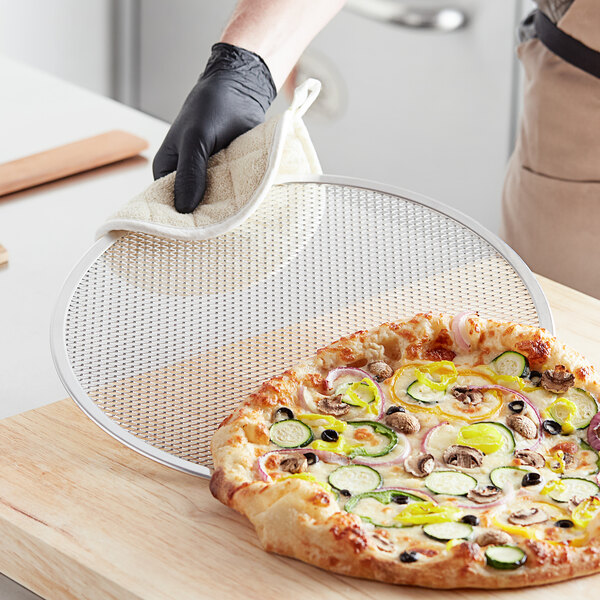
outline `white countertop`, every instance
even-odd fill
[[[136,159],[0,198],[0,243],[9,251],[9,264],[0,268],[0,419],[62,399],[67,395],[54,369],[49,346],[49,330],[53,307],[63,282],[70,270],[94,241],[94,232],[103,220],[152,181],[151,161],[168,128],[166,123],[33,69],[0,57],[0,79],[3,83],[0,98],[0,163],[113,129],[123,129],[147,139],[151,147],[143,154],[146,160]],[[36,596],[0,575],[0,599],[5,600],[30,600]]]
[[[0,419],[68,396],[54,370],[49,347],[49,327],[54,304],[64,280],[74,265],[94,241],[94,233],[103,220],[152,181],[151,161],[168,128],[166,123],[33,69],[0,57],[1,92],[0,97],[0,162],[8,161],[72,141],[114,129],[123,129],[147,139],[151,146],[144,154],[146,160],[136,159],[0,198],[0,243],[9,251],[9,265],[0,268]]]

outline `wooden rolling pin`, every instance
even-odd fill
[[[87,138],[9,162],[0,164],[0,196],[2,196],[106,165],[135,156],[148,147],[147,141],[135,135],[123,131],[115,130]]]

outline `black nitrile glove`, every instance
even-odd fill
[[[204,72],[186,99],[182,108],[167,134],[153,161],[153,173],[155,180],[176,170],[175,192],[175,209],[182,214],[192,212],[201,202],[205,192],[207,163],[210,156],[229,145],[234,139],[264,121],[265,113],[276,95],[276,89],[267,66],[259,56],[247,50],[225,43],[217,43],[212,48],[212,53]]]

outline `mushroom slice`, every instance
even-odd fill
[[[545,459],[540,453],[530,450],[523,449],[525,450],[516,450],[514,453],[514,458],[519,460],[522,464],[526,465],[531,466],[538,469],[545,467]]]
[[[419,478],[425,477],[433,471],[435,464],[434,456],[430,454],[419,454],[421,455],[412,456],[406,459],[404,463],[404,467],[407,472]]]
[[[318,410],[324,413],[337,417],[346,415],[350,411],[350,406],[341,400],[342,396],[338,395],[334,397],[323,397],[318,400],[317,405]]]
[[[536,438],[538,432],[537,425],[528,417],[518,414],[511,414],[506,421],[507,425],[526,439],[532,439]]]
[[[557,365],[554,370],[547,369],[542,375],[541,380],[541,386],[548,391],[555,393],[561,393],[565,392],[574,385],[575,378],[573,374],[568,371],[564,365]]]
[[[500,489],[493,485],[489,485],[487,486],[481,487],[470,490],[467,494],[467,498],[472,501],[481,504],[485,504],[494,501],[501,496],[502,492]]]
[[[530,508],[522,509],[509,515],[508,520],[512,524],[524,526],[538,524],[547,521],[550,517],[542,510],[534,507]]]
[[[444,451],[443,456],[444,461],[448,466],[459,467],[469,469],[480,467],[483,461],[484,455],[480,450],[472,447],[460,445],[451,445]]]
[[[375,378],[379,383],[389,378],[393,375],[393,370],[386,362],[382,361],[374,361],[367,365],[367,369]]]
[[[292,455],[282,459],[279,465],[279,469],[293,474],[304,472],[307,470],[308,460],[302,455]]]
[[[452,389],[452,395],[458,400],[464,404],[470,406],[476,406],[480,404],[483,400],[483,393],[480,389],[464,386],[457,386]]]
[[[418,432],[421,427],[420,422],[417,417],[409,413],[403,412],[394,412],[386,417],[385,422],[387,425],[400,432],[409,435]]]
[[[503,545],[510,544],[512,540],[511,536],[507,533],[503,531],[493,530],[489,530],[481,533],[474,541],[480,546],[495,545]]]

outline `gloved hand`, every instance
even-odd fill
[[[276,95],[276,90],[268,67],[258,55],[244,49],[225,43],[217,43],[212,48],[212,53],[204,72],[188,96],[165,138],[153,161],[153,175],[156,180],[177,169],[175,185],[175,209],[182,214],[192,212],[202,200],[205,191],[207,162],[210,156],[230,144],[235,138],[264,121],[265,113]]]

